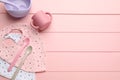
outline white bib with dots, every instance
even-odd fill
[[[10,65],[6,62],[4,60],[0,59],[0,75],[6,78],[11,79],[15,71],[16,71],[16,67],[13,67],[12,71],[8,72],[7,70]],[[15,80],[36,80],[35,77],[35,73],[25,72],[27,71],[20,70]]]

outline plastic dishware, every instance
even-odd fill
[[[24,42],[21,48],[18,52],[11,64],[8,69],[8,72],[12,70],[12,69],[15,65],[15,64],[22,53],[25,48],[26,47],[27,47],[30,41],[29,38],[26,38],[24,41]]]
[[[52,16],[49,12],[39,11],[33,15],[32,18],[31,26],[37,30],[42,31],[46,29],[51,23],[52,19]]]
[[[21,18],[26,16],[29,12],[31,7],[31,0],[8,0],[8,1],[13,3],[17,5],[18,8],[17,8],[13,6],[11,6],[11,5],[6,3],[5,6],[5,8],[8,13],[9,14],[13,17],[17,18]]]
[[[18,6],[12,2],[7,0],[0,0],[0,2],[5,3],[17,8],[18,10]]]
[[[21,68],[23,64],[27,57],[31,54],[32,50],[32,46],[28,46],[26,50],[25,54],[21,60],[21,61],[13,76],[12,75],[12,79],[10,80],[15,80],[17,75],[19,72],[19,71]]]

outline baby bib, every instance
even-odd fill
[[[4,60],[10,64],[11,64],[16,55],[21,47],[23,43],[25,38],[29,38],[30,40],[30,42],[28,46],[31,45],[33,48],[32,53],[28,56],[23,65],[21,69],[25,71],[32,72],[41,72],[45,71],[45,63],[44,59],[45,57],[45,53],[43,49],[43,45],[42,41],[40,37],[40,33],[35,30],[30,26],[26,24],[11,24],[13,25],[6,26],[1,29],[0,30],[0,58]],[[15,65],[15,67],[18,67],[19,62],[20,64],[21,59],[24,55],[25,49]]]

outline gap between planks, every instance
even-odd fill
[[[103,15],[99,16],[95,15],[83,15],[85,16],[79,15],[53,15],[53,20],[51,26],[46,30],[41,33],[96,33],[94,34],[101,33],[120,33],[120,28],[119,24],[120,26],[119,20],[120,22],[120,15],[116,15],[110,16],[112,15],[107,16]],[[2,20],[0,24],[1,26],[3,25],[5,25],[3,26],[12,24],[17,23],[27,23],[29,24],[31,20],[31,18],[33,14],[31,14],[25,17],[26,18],[18,19],[14,19],[9,16],[6,14],[1,14],[0,17]]]

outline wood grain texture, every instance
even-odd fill
[[[119,5],[120,1],[118,0],[44,0],[40,1],[36,0],[32,0],[32,7],[30,13],[34,13],[40,10],[48,11],[52,13],[64,13],[71,14],[69,13],[74,14],[120,14],[120,7]],[[0,12],[1,13],[5,13],[4,7],[3,4],[0,4],[1,7]]]
[[[50,12],[53,14],[53,21],[51,25],[48,29],[41,33],[40,34],[42,40],[43,40],[46,51],[46,62],[47,72],[43,73],[37,73],[36,78],[37,76],[37,80],[120,80],[120,27],[120,4],[119,6],[120,0],[44,0],[40,1],[36,0],[32,0],[32,7],[30,12],[29,15],[24,18],[20,19],[14,19],[6,14],[6,12],[4,8],[4,5],[0,3],[0,28],[1,28],[8,25],[18,23],[26,23],[29,25],[31,20],[31,16],[39,10],[42,10]],[[7,80],[5,79],[4,79],[0,77],[0,80]]]
[[[39,10],[43,10],[52,12],[53,13],[71,13],[86,14],[120,14],[120,7],[119,5],[120,1],[118,0],[44,0],[40,1],[36,0],[32,0],[33,4],[32,3],[32,8],[31,12],[33,13]]]
[[[44,44],[45,42],[45,47],[47,51],[120,51],[120,42],[119,44],[120,38],[120,33],[95,33],[97,34],[93,33],[41,33],[41,39],[42,37]]]
[[[53,20],[51,25],[48,29],[43,32],[47,33],[45,32],[50,33],[68,33],[66,32],[71,33],[120,33],[120,21],[119,23],[120,19],[120,15],[112,15],[114,16],[108,15],[99,15],[101,16],[95,15],[53,15]],[[14,19],[11,17],[7,15],[9,14],[0,14],[0,19],[1,17],[0,23],[0,27],[3,27],[7,25],[18,23],[27,23],[29,26],[31,19],[31,18],[33,14],[30,14],[24,18],[20,19]]]
[[[108,15],[98,15],[100,16],[96,15],[53,15],[53,21],[51,27],[45,32],[62,32],[60,33],[65,32],[76,32],[74,33],[81,32],[86,32],[88,33],[91,32],[89,33],[94,32],[92,33],[96,32],[98,33],[101,32],[120,32],[120,15],[112,15],[114,16]]]
[[[75,80],[73,79],[77,80],[81,80],[79,79],[84,80],[119,80],[120,78],[120,73],[118,72],[47,72],[43,73],[37,73],[36,77],[37,75],[37,78],[35,79],[40,80],[51,80],[49,79],[56,80]],[[0,80],[8,80],[8,79],[0,77]]]
[[[49,79],[54,80],[119,80],[120,78],[120,73],[118,72],[47,72],[45,73],[41,73],[37,74],[37,80],[51,80]]]
[[[62,71],[65,72],[63,71],[72,72],[105,72],[103,71],[108,72],[117,72],[119,71],[120,73],[120,62],[119,64],[120,58],[120,52],[47,52],[46,56],[47,71],[60,71],[58,72]]]

